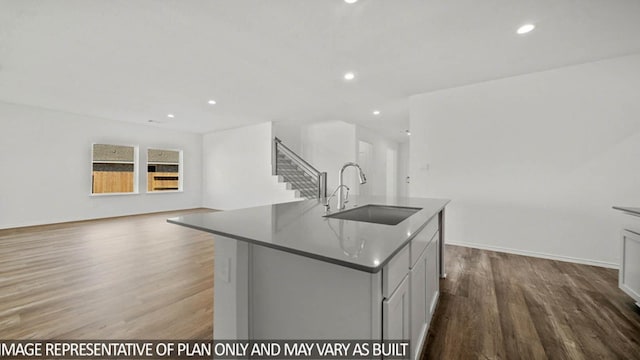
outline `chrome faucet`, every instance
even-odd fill
[[[346,168],[352,166],[357,168],[360,184],[366,184],[366,179],[365,175],[360,167],[357,163],[353,162],[348,162],[343,165],[339,172],[339,184],[337,189],[338,193],[338,210],[341,210],[345,208],[345,205],[348,201],[346,197],[343,197],[342,186],[347,187],[343,183],[343,173]],[[348,197],[348,191],[347,194]]]
[[[345,185],[339,185],[333,192],[330,196],[326,198],[326,200],[324,204],[325,209],[325,213],[329,213],[330,209],[330,200],[335,196],[339,189],[343,188],[342,187],[346,188],[347,192],[347,197],[348,199],[349,187]]]

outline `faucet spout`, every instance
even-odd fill
[[[344,186],[343,179],[343,174],[345,169],[349,167],[355,167],[358,172],[359,180],[360,184],[365,184],[367,180],[365,175],[361,168],[357,163],[353,162],[348,162],[343,165],[339,172],[339,176],[338,197],[338,209],[341,210],[345,208],[347,202],[343,195],[342,187]]]

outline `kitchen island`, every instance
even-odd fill
[[[621,241],[621,262],[619,272],[619,287],[632,298],[636,301],[636,306],[640,307],[640,208],[636,207],[632,207],[614,206],[613,209],[621,211],[626,215],[622,220],[620,237]]]
[[[169,219],[168,222],[215,234],[214,339],[239,339],[262,340],[297,339],[411,340],[412,357],[418,357],[439,293],[439,277],[444,277],[444,210],[449,200],[439,199],[367,197],[352,197],[346,210],[369,204],[411,208],[413,214],[394,225],[325,217],[325,209],[321,200],[309,200],[221,212],[191,214]]]

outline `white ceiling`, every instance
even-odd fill
[[[408,95],[622,55],[640,52],[640,0],[362,0],[350,6],[342,0],[49,0],[0,0],[0,100],[61,110],[104,118],[148,124],[149,118],[163,123],[151,125],[200,133],[270,120],[306,121],[343,120],[373,128],[401,140],[408,125]],[[530,21],[538,27],[526,36],[516,35],[515,29]],[[341,75],[351,69],[358,75],[355,81],[346,84]],[[371,114],[375,108],[383,113],[376,118]],[[206,100],[214,99],[219,103],[211,107]]]

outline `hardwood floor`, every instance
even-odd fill
[[[213,244],[211,236],[202,232],[166,223],[166,218],[182,213],[211,210],[198,209],[181,212],[174,212],[4,230],[0,230],[0,339],[212,339],[213,265]]]
[[[193,210],[6,230],[0,230],[0,339],[211,339],[213,298],[213,242],[210,234],[166,223],[166,218],[182,213],[210,210]],[[616,270],[460,247],[447,246],[447,279],[441,281],[440,301],[432,322],[422,359],[640,359],[640,312],[631,299],[618,289]]]
[[[440,301],[432,322],[422,359],[640,359],[640,312],[631,298],[618,289],[617,270],[447,245],[447,279],[441,281]]]

